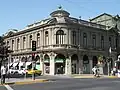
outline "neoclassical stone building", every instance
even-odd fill
[[[25,28],[22,30],[16,30],[10,31],[4,35],[6,43],[6,44],[10,46],[10,47],[14,52],[10,54],[10,56],[8,62],[9,64],[14,63],[28,62],[32,62],[32,58],[31,56],[33,52],[31,48],[32,47],[31,43],[34,39],[37,43],[37,49],[34,53],[37,58],[38,62],[40,62],[40,68],[43,72],[45,74],[55,75],[56,74],[69,74],[88,73],[92,73],[91,68],[96,65],[98,61],[98,56],[101,55],[105,58],[109,56],[109,47],[113,48],[112,49],[111,56],[113,60],[112,65],[115,59],[116,61],[116,54],[117,56],[116,48],[118,45],[119,40],[118,39],[118,33],[113,29],[109,29],[104,25],[97,24],[93,22],[83,20],[72,17],[70,17],[70,13],[60,8],[58,10],[54,11],[50,14],[51,17],[40,21],[29,25]],[[103,66],[106,67],[106,65]]]

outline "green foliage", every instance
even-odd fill
[[[103,56],[101,55],[98,56],[98,61],[102,61],[101,62],[103,61]]]
[[[5,43],[4,44],[4,39],[1,35],[0,38],[0,45],[4,45]]]

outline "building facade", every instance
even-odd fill
[[[18,30],[10,31],[4,35],[6,44],[14,51],[14,52],[10,54],[8,61],[9,64],[19,63],[23,63],[30,64],[32,61],[32,53],[35,53],[37,60],[40,64],[40,68],[43,72],[43,74],[55,75],[56,74],[71,74],[88,73],[92,73],[92,67],[94,67],[98,62],[98,56],[101,55],[104,57],[104,60],[109,56],[109,48],[111,48],[110,57],[111,55],[112,59],[111,65],[113,64],[117,54],[116,49],[117,46],[119,41],[117,35],[119,34],[113,29],[106,29],[106,26],[83,20],[71,17],[70,18],[70,13],[66,11],[61,8],[57,9],[59,10],[53,11],[50,15],[51,17],[47,19],[28,25],[27,27],[20,31]],[[35,40],[37,43],[37,50],[33,52],[32,49],[32,40]],[[106,61],[104,61],[104,65],[105,68],[106,66]]]

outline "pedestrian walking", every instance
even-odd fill
[[[100,77],[100,70],[98,66],[97,69],[97,77]]]
[[[95,65],[92,69],[92,71],[95,77],[97,74],[97,67]]]
[[[5,66],[2,66],[1,69],[1,84],[5,84],[5,82],[6,70]]]
[[[112,75],[115,76],[117,70],[115,66],[114,68],[113,66]]]
[[[10,71],[7,66],[6,70],[8,79],[10,78]]]

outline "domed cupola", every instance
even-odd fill
[[[53,17],[69,17],[70,13],[66,12],[68,11],[63,10],[61,6],[60,7],[59,5],[58,10],[54,11],[50,14],[52,18]]]

